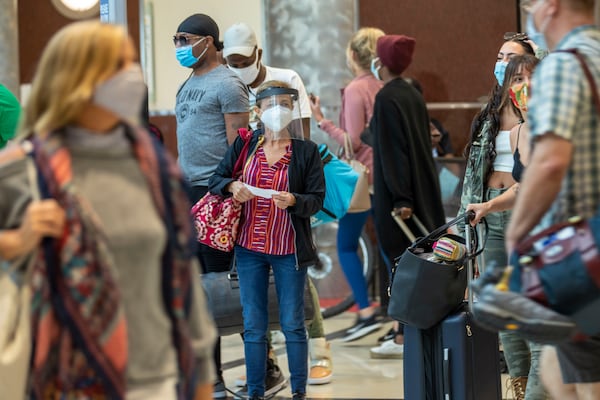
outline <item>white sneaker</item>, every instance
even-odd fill
[[[380,346],[374,347],[370,349],[370,357],[374,359],[403,359],[404,344],[396,344],[393,339],[391,339],[382,343]]]

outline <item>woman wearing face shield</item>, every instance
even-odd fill
[[[321,209],[325,193],[324,175],[317,146],[312,142],[303,140],[301,118],[294,115],[294,103],[297,99],[297,92],[284,82],[267,81],[257,89],[256,111],[264,127],[253,132],[241,178],[235,181],[231,178],[233,168],[243,146],[243,139],[236,139],[208,183],[210,192],[231,196],[244,205],[235,251],[244,321],[244,342],[248,391],[251,400],[264,398],[268,327],[267,296],[269,271],[272,267],[278,294],[281,327],[285,336],[293,399],[304,399],[306,395],[307,369],[307,339],[304,323],[304,305],[303,294],[306,281],[306,268],[317,261],[316,249],[311,236],[310,216]]]

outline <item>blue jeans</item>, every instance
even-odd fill
[[[371,211],[357,213],[347,213],[339,221],[337,236],[337,248],[338,256],[342,269],[351,288],[356,302],[360,309],[364,309],[370,306],[367,284],[363,271],[362,263],[357,253],[358,249],[359,239],[367,218]]]
[[[264,397],[267,350],[268,316],[267,308],[268,300],[268,284],[270,267],[272,266],[278,299],[281,329],[285,336],[292,393],[306,393],[307,375],[308,341],[304,323],[304,289],[306,282],[306,268],[297,267],[295,255],[276,256],[260,253],[236,245],[235,254],[240,287],[240,296],[243,310],[244,330],[244,344],[248,392],[251,397],[254,393]]]

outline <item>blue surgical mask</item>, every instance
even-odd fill
[[[204,41],[207,38],[205,37],[192,45],[189,45],[176,48],[176,57],[180,64],[184,67],[191,67],[196,64],[205,53],[208,49],[208,46],[198,57],[194,57],[193,52],[193,47]]]
[[[494,74],[499,85],[502,86],[504,79],[506,68],[508,64],[506,61],[497,61],[495,65],[494,72]]]
[[[546,42],[545,37],[542,31],[538,31],[535,25],[533,17],[534,12],[536,11],[543,2],[544,1],[539,1],[530,11],[527,17],[526,24],[526,31],[528,38],[534,42],[540,49],[548,50],[548,46]]]
[[[379,57],[372,59],[370,68],[372,73],[377,80],[382,80],[380,76],[379,71],[381,68],[381,66],[376,66],[376,63],[379,59]]]

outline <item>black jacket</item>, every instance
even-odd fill
[[[325,183],[321,159],[316,144],[311,141],[292,140],[292,154],[289,167],[289,191],[296,197],[296,204],[288,209],[296,235],[295,241],[298,266],[307,266],[314,265],[317,260],[317,251],[311,236],[310,217],[321,209],[325,195]],[[209,180],[209,191],[214,194],[220,194],[226,196],[232,195],[224,189],[233,180],[231,177],[235,163],[245,143],[239,136],[229,149],[218,166],[214,174]],[[257,145],[259,136],[262,135],[262,131],[257,129],[252,136],[248,154],[253,154]]]
[[[428,113],[422,96],[408,83],[399,77],[387,83],[376,95],[373,116],[369,125],[373,135],[374,161],[373,165],[374,183],[374,212],[378,241],[389,258],[399,257],[410,243],[409,239],[405,236],[391,215],[393,208],[410,207],[429,231],[445,223],[445,219],[437,173],[432,155]],[[410,220],[406,222],[417,236],[422,235]]]

